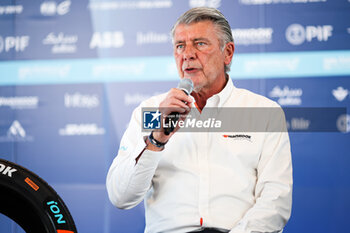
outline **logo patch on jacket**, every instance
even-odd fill
[[[235,140],[244,140],[252,142],[251,141],[252,136],[251,135],[243,134],[234,134],[232,135],[223,135],[224,138],[229,138]]]

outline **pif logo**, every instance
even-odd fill
[[[143,128],[146,129],[160,129],[161,127],[161,114],[158,109],[157,111],[143,111]]]
[[[0,53],[4,51],[4,52],[8,52],[11,50],[13,50],[17,52],[22,52],[28,47],[29,43],[29,36],[18,36],[14,37],[8,36],[10,37],[4,37],[0,36]]]
[[[337,120],[336,124],[339,131],[345,133],[349,133],[350,131],[350,115],[346,114],[342,114],[344,115],[340,115]]]
[[[288,42],[293,45],[300,45],[304,43],[305,42],[310,42],[314,40],[316,40],[319,42],[326,42],[332,36],[333,26],[329,25],[313,25],[303,26],[299,24],[291,24],[286,30],[285,35]]]

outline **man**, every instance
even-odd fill
[[[111,202],[119,208],[132,208],[145,199],[146,223],[145,232],[219,232],[242,233],[265,232],[281,232],[290,216],[292,189],[292,168],[289,138],[287,132],[277,132],[251,133],[246,140],[234,140],[234,136],[229,136],[211,132],[181,132],[176,129],[168,135],[162,131],[154,131],[150,134],[141,132],[141,107],[158,107],[162,109],[176,108],[184,116],[193,111],[201,112],[210,107],[222,108],[229,107],[280,107],[266,98],[235,87],[227,74],[234,53],[234,45],[230,26],[224,17],[218,10],[210,8],[193,8],[182,15],[172,29],[175,58],[180,79],[187,78],[193,80],[194,90],[189,97],[181,90],[174,88],[167,93],[153,97],[143,102],[133,113],[129,126],[122,139],[118,155],[111,166],[107,178],[107,189]],[[167,116],[170,110],[161,112]],[[285,121],[284,117],[274,120]]]

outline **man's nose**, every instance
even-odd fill
[[[183,54],[183,59],[187,61],[188,60],[192,60],[196,58],[196,52],[194,47],[190,45],[191,46],[186,46],[184,51]]]

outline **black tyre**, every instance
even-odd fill
[[[14,163],[1,159],[0,160],[0,213],[4,214],[21,226],[27,233],[76,233],[77,231],[72,217],[63,201],[54,190],[54,189],[38,176],[32,172]]]

